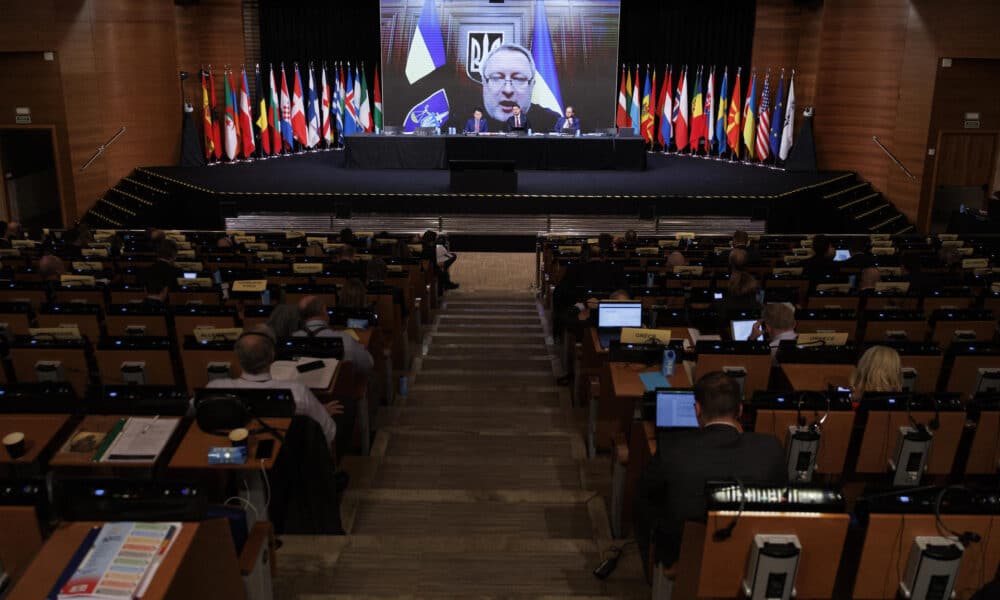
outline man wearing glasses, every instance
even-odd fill
[[[495,48],[484,58],[480,66],[483,84],[483,106],[490,117],[508,125],[509,128],[526,130],[531,127],[527,120],[527,114],[532,107],[531,100],[536,79],[534,62],[529,51],[517,44],[509,43]],[[544,130],[551,129],[557,115],[540,107],[536,111],[536,117],[551,117],[548,122],[537,124]],[[513,119],[522,125],[511,125]]]

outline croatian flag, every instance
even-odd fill
[[[440,127],[448,120],[449,112],[449,102],[445,89],[440,89],[411,108],[405,119],[404,131],[412,131],[420,127]]]
[[[543,0],[538,0],[535,4],[535,15],[533,41],[531,51],[536,70],[536,81],[532,95],[531,102],[561,115],[563,111],[563,107],[557,71],[544,4]]]
[[[423,6],[420,17],[412,37],[405,68],[405,74],[408,81],[411,85],[445,64],[445,52],[438,15],[436,9],[436,0],[425,0]]]

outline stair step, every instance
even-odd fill
[[[499,352],[491,356],[478,358],[469,357],[465,358],[459,356],[451,357],[425,357],[422,361],[422,367],[423,371],[444,370],[492,371],[496,373],[511,371],[529,371],[552,375],[552,363],[548,355],[531,357],[509,353],[505,356]]]
[[[865,187],[870,185],[869,182],[863,182],[847,187],[832,193],[825,196],[824,195],[824,199],[830,200],[842,195]]]
[[[494,501],[460,502],[437,501],[419,502],[374,499],[358,501],[350,533],[368,535],[377,534],[410,535],[426,534],[463,536],[508,534],[554,539],[563,538],[585,539],[592,536],[593,527],[586,504],[507,503]]]
[[[469,333],[481,338],[496,335],[525,335],[538,336],[543,334],[542,325],[537,320],[531,324],[523,324],[498,322],[485,324],[479,323],[454,323],[442,322],[437,325],[435,335],[452,333],[457,334]]]
[[[413,389],[426,389],[433,386],[446,386],[467,389],[468,391],[477,390],[512,391],[523,390],[530,391],[539,387],[553,387],[556,379],[551,372],[523,371],[508,371],[501,373],[494,371],[475,372],[442,370],[434,371],[424,370],[417,375],[413,385]]]
[[[461,462],[456,459],[444,460],[442,456],[420,457],[403,457],[385,456],[372,479],[372,487],[398,489],[426,489],[430,488],[446,490],[459,489],[517,490],[522,489],[544,490],[553,489],[580,489],[581,481],[578,462],[571,459],[505,457],[489,461],[481,457]]]
[[[500,344],[518,344],[538,348],[545,342],[544,333],[540,330],[529,333],[510,333],[502,334],[498,333],[490,335],[483,334],[474,330],[464,330],[460,332],[447,332],[437,331],[430,336],[432,344],[438,343],[453,344],[481,344],[485,343]]]
[[[509,406],[534,406],[557,407],[567,404],[565,388],[544,389],[516,392],[483,390],[451,389],[447,386],[435,386],[436,389],[426,386],[410,389],[409,394],[405,399],[405,406],[480,406],[498,403],[502,403]]]
[[[837,206],[838,210],[845,210],[850,208],[858,204],[877,198],[880,194],[879,191],[871,194],[863,196],[845,203]]]
[[[465,453],[471,456],[494,456],[503,454],[519,458],[543,457],[582,458],[579,454],[581,437],[575,433],[548,432],[523,434],[510,432],[504,433],[440,432],[418,431],[394,431],[386,433],[387,439],[384,453],[391,456],[440,456],[460,448]]]
[[[502,405],[484,405],[473,407],[388,407],[381,409],[377,419],[377,428],[408,429],[457,432],[494,430],[505,430],[522,432],[576,431],[572,416],[568,411],[558,408],[538,408],[514,407]]]
[[[452,344],[441,342],[435,342],[429,346],[424,362],[425,366],[428,359],[450,360],[459,359],[494,359],[500,361],[511,359],[548,359],[550,355],[549,349],[543,345],[536,344],[524,345],[512,344],[508,345],[494,344]]]
[[[594,578],[591,572],[601,560],[600,548],[591,540],[521,538],[516,536],[485,535],[475,536],[443,536],[353,535],[328,541],[316,536],[284,536],[274,589],[289,599],[308,592],[308,600],[404,595],[408,598],[528,598],[563,596],[576,598],[600,596],[639,597],[650,592],[641,579],[625,579],[622,574],[603,582]],[[328,594],[314,595],[317,590],[337,590]]]

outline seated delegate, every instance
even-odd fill
[[[481,133],[488,132],[489,128],[486,120],[483,116],[481,109],[477,108],[473,111],[473,118],[468,119],[463,130],[466,133]]]
[[[565,116],[558,117],[553,131],[556,133],[575,133],[580,131],[580,126],[579,119],[575,117],[575,113],[572,106],[567,106],[565,110]]]

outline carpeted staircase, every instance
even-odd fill
[[[409,381],[409,394],[381,412],[371,456],[344,460],[353,477],[342,507],[347,537],[285,536],[277,558],[276,596],[283,599],[322,600],[357,598],[648,598],[634,545],[628,547],[617,571],[603,583],[591,575],[611,541],[605,502],[609,480],[608,458],[587,461],[582,432],[583,415],[570,407],[567,390],[556,385],[553,370],[553,349],[538,305],[530,292],[450,293],[428,334]]]

